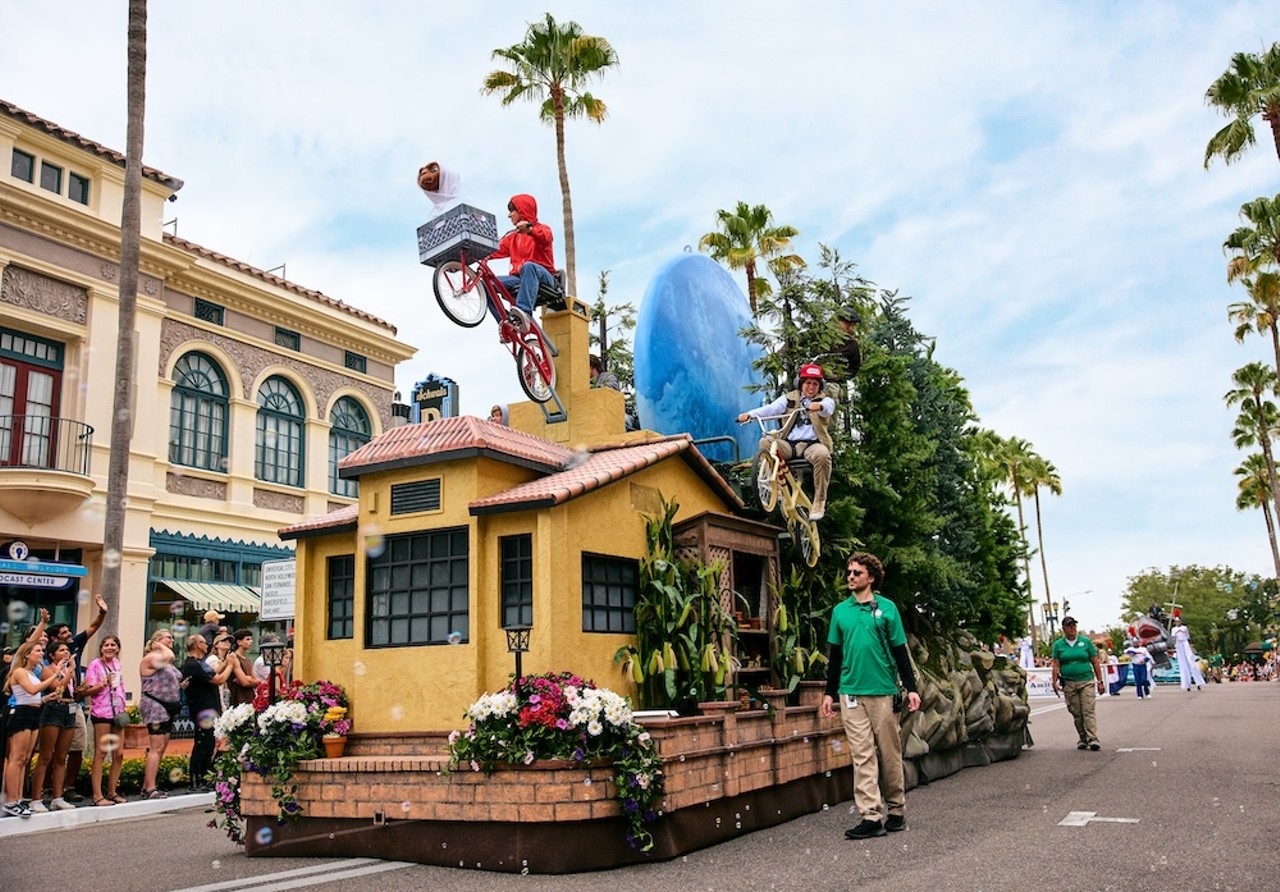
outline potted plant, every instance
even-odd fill
[[[149,732],[146,726],[142,721],[139,704],[131,703],[126,706],[126,713],[129,718],[129,724],[122,727],[122,746],[129,749],[144,748],[148,745]]]
[[[336,704],[329,707],[320,721],[320,727],[322,734],[322,741],[328,758],[339,758],[344,755],[347,739],[351,726],[351,722],[347,717],[347,708]]]

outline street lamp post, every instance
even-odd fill
[[[268,682],[268,704],[275,703],[275,685],[278,667],[282,664],[286,643],[278,641],[265,642],[260,645],[260,649],[264,664],[267,668],[269,673]]]
[[[1052,639],[1056,634],[1056,624],[1059,618],[1059,606],[1058,602],[1049,602],[1047,601],[1042,604],[1042,610],[1047,624],[1049,628],[1049,637]]]
[[[529,650],[531,626],[525,624],[503,627],[506,634],[508,652],[515,654],[515,692],[518,703],[521,693],[522,663],[522,654]]]

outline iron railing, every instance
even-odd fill
[[[62,471],[88,476],[90,467],[93,428],[82,422],[54,417],[35,415],[0,415],[0,468],[29,468]]]

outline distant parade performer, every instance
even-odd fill
[[[1179,671],[1181,688],[1185,691],[1190,689],[1191,684],[1195,684],[1197,690],[1202,690],[1205,680],[1193,654],[1189,640],[1189,631],[1182,623],[1181,616],[1175,615],[1173,619],[1172,637],[1174,642]]]
[[[1019,641],[1019,664],[1022,668],[1029,669],[1035,667],[1032,640],[1030,636],[1023,636]]]
[[[1151,688],[1149,674],[1153,658],[1147,648],[1142,645],[1139,639],[1131,638],[1124,652],[1130,659],[1131,670],[1138,699],[1144,699],[1151,696]]]

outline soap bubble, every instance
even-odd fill
[[[353,672],[355,676],[360,677],[364,676],[367,670],[365,664],[361,661],[355,661],[353,664]]]
[[[28,616],[29,607],[26,602],[19,600],[14,600],[9,603],[8,610],[8,614],[9,622],[16,624],[20,623]]]
[[[121,562],[121,553],[113,549],[109,549],[103,552],[102,559],[103,568],[112,569],[120,566]]]
[[[177,620],[171,624],[171,630],[176,638],[180,638],[184,637],[188,634],[189,628],[188,623],[182,620]]]
[[[184,600],[178,600],[171,603],[169,607],[169,611],[171,615],[176,617],[185,614],[187,606],[187,602]]]
[[[211,862],[211,868],[215,870],[220,869],[221,865],[220,860],[216,859]]]
[[[406,800],[401,803],[401,810],[407,815],[411,810],[412,806],[411,802]]]
[[[360,531],[360,535],[363,541],[366,555],[371,558],[378,558],[385,552],[385,538],[379,527],[374,524],[365,524]]]
[[[91,593],[84,590],[78,592],[76,600],[78,604],[83,605],[88,604],[91,598]]]
[[[171,769],[168,776],[171,783],[176,785],[181,783],[186,780],[186,773],[181,767],[176,767]]]
[[[405,711],[403,706],[395,705],[390,710],[390,717],[392,721],[400,722],[404,717]]]
[[[119,749],[121,742],[120,736],[115,734],[105,734],[101,739],[99,745],[103,752],[109,754]]]
[[[201,711],[197,717],[197,724],[199,728],[206,730],[214,727],[219,714],[216,710],[211,709]]]
[[[259,845],[266,846],[270,844],[273,838],[273,830],[269,827],[262,827],[257,833],[255,837],[256,841]]]

